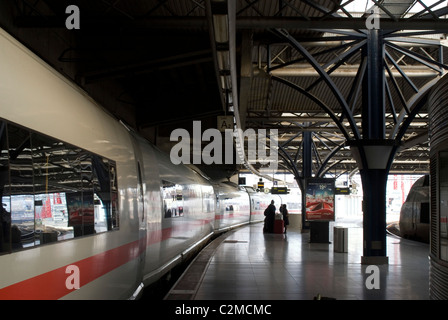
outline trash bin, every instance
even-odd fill
[[[339,252],[344,253],[348,252],[348,228],[340,227],[336,226],[335,228],[334,226],[334,252]]]

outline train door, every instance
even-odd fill
[[[411,234],[415,234],[417,226],[417,213],[419,209],[418,207],[419,205],[420,204],[415,202],[415,194],[416,193],[410,192],[406,201],[403,205],[403,206],[408,205],[410,206],[410,218],[411,222],[410,227],[411,225]]]
[[[416,203],[414,200],[412,203],[412,229],[415,233],[417,229],[418,217],[419,219],[418,215],[420,208],[419,209],[420,203]]]
[[[141,230],[145,228],[145,223],[144,225],[145,217],[145,207],[144,198],[145,188],[143,180],[142,171],[140,161],[137,161],[137,167],[138,181],[137,192],[138,212],[139,226],[139,230]]]
[[[142,152],[140,148],[138,140],[135,136],[131,135],[135,157],[136,174],[135,199],[137,211],[137,215],[134,228],[137,227],[138,231],[137,230],[139,244],[138,269],[136,273],[136,280],[139,285],[142,283],[144,264],[145,266],[146,244],[146,225],[145,202],[145,197],[146,187],[144,182],[145,180],[145,173],[143,165],[143,161]]]

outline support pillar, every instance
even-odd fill
[[[386,187],[388,175],[388,170],[382,169],[369,169],[360,171],[363,188],[363,231],[364,235],[363,244],[363,255],[361,258],[361,264],[388,264],[388,259],[386,251]]]
[[[312,177],[312,132],[304,131],[302,134],[302,181],[301,185],[303,186],[301,192],[302,190],[302,230],[306,230],[310,228],[310,223],[305,220],[306,214],[306,179]]]
[[[386,139],[385,134],[385,111],[386,107],[385,94],[384,41],[380,30],[376,29],[367,30],[367,46],[363,51],[363,55],[367,62],[367,69],[363,79],[362,136],[360,140],[347,142],[351,147],[352,153],[358,164],[362,180],[363,194],[363,255],[361,259],[361,264],[387,264],[388,260],[386,248],[386,187],[389,170],[396,150],[395,141]]]
[[[351,151],[358,164],[362,181],[363,193],[363,255],[361,258],[361,263],[371,265],[388,264],[388,260],[386,248],[386,188],[390,165],[392,162],[396,149],[396,144],[394,140],[368,140],[353,141],[349,143]]]

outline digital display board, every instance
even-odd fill
[[[272,187],[271,190],[271,194],[288,194],[289,192],[288,188],[286,187]]]

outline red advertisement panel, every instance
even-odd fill
[[[312,178],[307,180],[306,191],[306,221],[334,221],[335,217],[334,205],[335,201],[335,179],[316,178]]]

